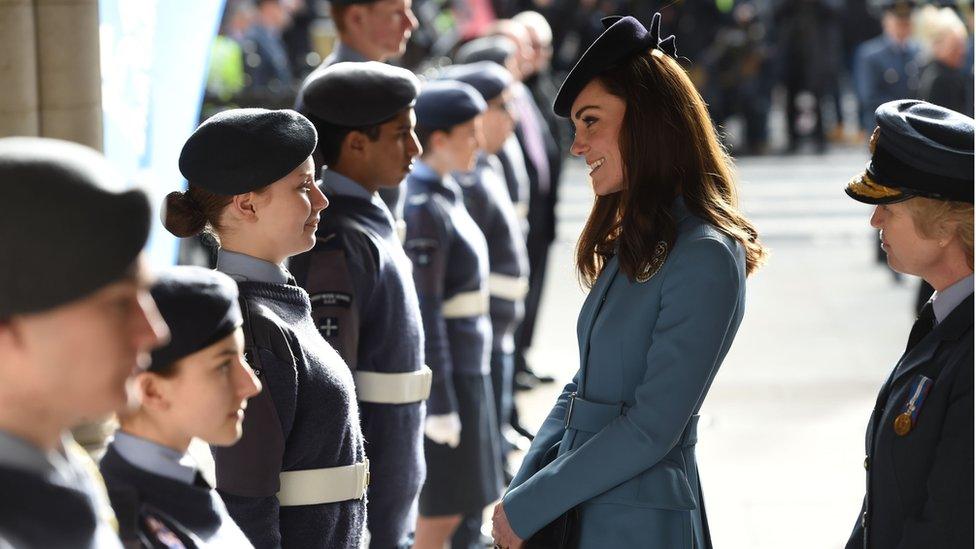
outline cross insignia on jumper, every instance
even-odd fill
[[[334,335],[338,335],[339,327],[336,317],[326,317],[324,323],[319,326],[319,330],[322,331],[325,337],[330,338]]]

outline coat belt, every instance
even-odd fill
[[[624,403],[610,404],[595,402],[581,398],[574,393],[569,398],[564,419],[566,428],[592,433],[597,433],[618,417],[626,414],[629,407]],[[694,446],[697,442],[697,426],[700,416],[696,414],[691,417],[679,441],[682,447]]]
[[[429,397],[432,380],[432,370],[424,364],[421,370],[402,373],[383,373],[367,371],[358,371],[354,373],[357,397],[360,402],[386,404],[402,404],[418,402],[425,400]]]
[[[280,473],[280,488],[277,496],[281,506],[291,506],[312,505],[362,499],[369,484],[369,460],[348,466],[292,471],[284,471]]]

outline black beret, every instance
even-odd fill
[[[455,61],[459,64],[466,64],[481,61],[489,61],[504,66],[508,58],[516,53],[516,46],[511,39],[501,36],[489,36],[475,39],[467,43],[460,47],[455,56]]]
[[[604,31],[589,47],[564,80],[555,100],[553,110],[558,116],[569,117],[573,102],[591,80],[608,69],[629,58],[636,53],[656,48],[673,57],[677,56],[674,35],[660,39],[660,14],[655,12],[650,28],[646,28],[636,18],[629,16],[604,17],[601,21],[606,27]]]
[[[487,104],[478,92],[468,84],[451,80],[438,80],[425,84],[418,98],[415,108],[417,119],[417,125],[429,130],[446,130],[470,120],[487,110]]]
[[[235,281],[223,273],[199,267],[182,266],[170,268],[159,273],[151,291],[152,296],[170,331],[170,340],[167,344],[152,351],[152,361],[148,371],[160,371],[181,359],[205,348],[228,336],[243,324],[242,316],[238,301],[238,289]]]
[[[907,17],[911,15],[913,9],[917,7],[917,3],[912,0],[883,0],[880,5],[883,10],[892,12],[902,17]]]
[[[848,195],[859,201],[871,204],[884,204],[902,201],[917,196],[972,203],[974,199],[974,119],[957,112],[922,101],[914,100],[896,100],[881,105],[874,114],[878,126],[871,138],[872,157],[864,173],[851,181],[846,190]]]
[[[412,71],[378,62],[342,62],[314,72],[304,85],[301,92],[302,111],[331,124],[348,127],[358,127],[371,126],[388,120],[404,109],[413,106],[420,91],[420,82]]]
[[[44,311],[81,298],[121,278],[133,264],[147,240],[151,218],[149,198],[142,190],[124,190],[125,182],[100,154],[88,147],[56,139],[18,137],[0,139],[0,202],[4,208],[0,224],[0,317]]]
[[[345,6],[366,4],[370,4],[375,2],[379,0],[331,0],[330,5]]]
[[[216,194],[225,195],[243,194],[266,186],[289,174],[310,156],[318,141],[315,127],[302,115],[292,110],[271,110],[256,108],[226,110],[211,117],[202,123],[184,144],[179,160],[180,171],[191,184]]]
[[[438,74],[438,78],[463,82],[475,88],[486,101],[490,101],[498,96],[513,83],[513,78],[510,72],[498,64],[488,61],[483,61],[469,64],[448,66]]]

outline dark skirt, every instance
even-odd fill
[[[459,447],[451,449],[448,445],[435,443],[425,437],[424,443],[427,467],[426,481],[421,492],[419,503],[420,515],[430,517],[481,512],[486,506],[499,498],[502,490],[502,480],[499,448],[500,444],[494,408],[494,397],[489,375],[455,374],[453,378],[458,404],[458,411],[462,427]]]

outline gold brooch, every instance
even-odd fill
[[[668,249],[667,243],[662,240],[656,244],[652,258],[644,270],[635,276],[635,280],[639,283],[644,283],[651,279],[660,269],[664,263],[667,257]]]

